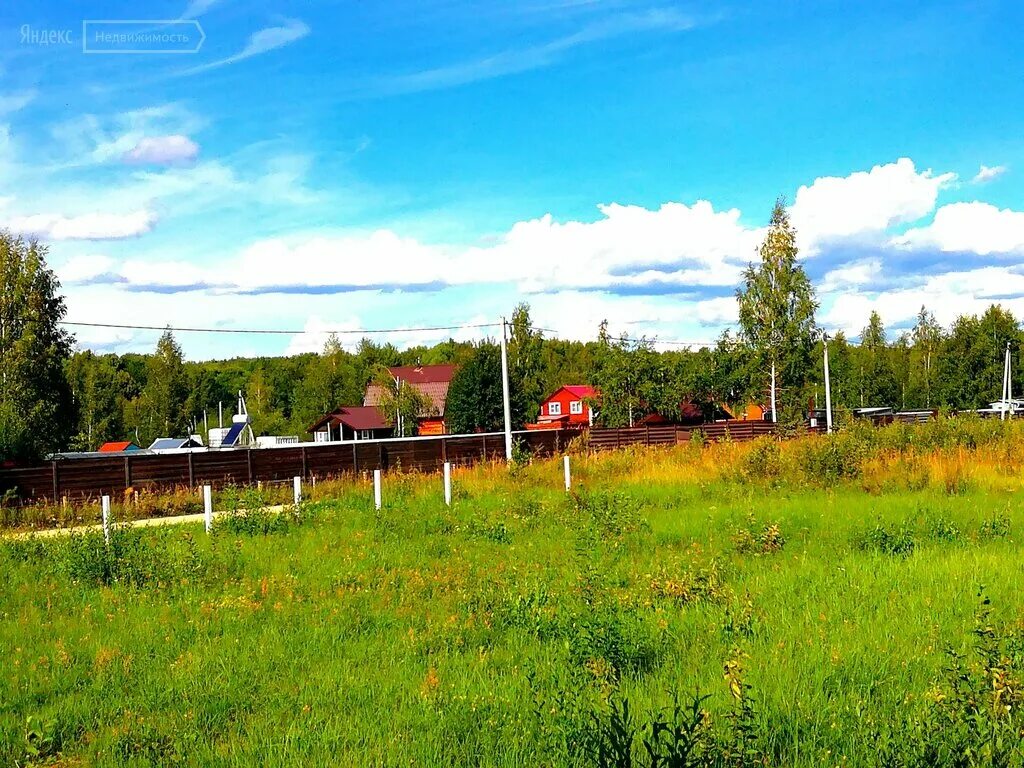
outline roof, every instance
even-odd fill
[[[338,408],[322,417],[309,428],[309,432],[317,431],[329,423],[333,426],[340,423],[354,430],[365,430],[386,429],[391,427],[380,410],[375,406],[347,406]]]
[[[557,389],[544,400],[550,400],[560,392],[564,390],[581,399],[589,398],[593,399],[598,397],[598,392],[594,387],[587,385],[563,385]]]
[[[170,450],[195,447],[201,447],[201,445],[190,438],[158,438],[149,446],[150,450]]]
[[[413,385],[431,401],[431,407],[419,416],[435,416],[444,414],[449,384],[458,366],[447,364],[445,365],[408,366],[397,366],[388,368],[389,373],[402,381]],[[376,406],[380,404],[383,394],[383,388],[371,382],[366,391],[363,406]]]
[[[115,452],[136,451],[141,449],[131,441],[109,441],[100,446],[98,452],[104,453]]]

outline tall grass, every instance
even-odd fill
[[[383,510],[374,510],[368,480],[350,478],[318,483],[300,510],[276,518],[248,514],[268,499],[238,489],[230,515],[207,537],[199,525],[115,531],[109,549],[94,532],[60,539],[5,539],[0,545],[0,659],[0,764],[149,765],[1019,765],[1024,571],[1016,542],[1023,525],[1017,425],[942,423],[912,433],[902,427],[777,443],[694,445],[573,457],[574,493],[562,491],[560,461],[540,461],[512,470],[498,464],[456,471],[453,508],[445,508],[438,476],[386,475]]]

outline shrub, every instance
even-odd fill
[[[872,551],[895,556],[909,556],[914,551],[916,544],[912,530],[905,526],[894,527],[878,524],[862,534],[857,542],[858,547],[864,551]]]
[[[1010,532],[1010,517],[1004,512],[994,514],[982,522],[979,528],[979,538],[983,539],[1004,538],[1008,536]]]
[[[770,437],[764,436],[754,440],[744,459],[743,474],[749,478],[775,479],[782,474],[782,452],[778,441]]]
[[[751,514],[748,518],[747,526],[738,528],[732,538],[735,549],[738,553],[759,555],[766,554],[773,554],[783,550],[786,540],[778,523],[770,523],[760,527],[756,522]]]

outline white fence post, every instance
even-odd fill
[[[450,462],[445,461],[443,465],[444,497],[446,506],[450,507],[451,505],[452,494],[451,487],[451,467]]]
[[[570,492],[571,486],[570,456],[564,454],[563,459],[565,489],[565,490]]]
[[[293,497],[294,503],[297,507],[301,503],[302,497],[302,478],[299,476],[295,476],[293,480]]]
[[[205,529],[207,534],[211,533],[213,524],[212,489],[210,485],[203,485],[203,492],[204,515]]]
[[[103,495],[101,499],[102,521],[102,525],[105,544],[109,546],[110,542],[110,497],[107,495]]]
[[[374,469],[374,501],[376,510],[380,510],[382,505],[381,480],[381,469]]]

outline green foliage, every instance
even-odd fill
[[[663,359],[654,349],[652,340],[644,338],[633,340],[627,338],[611,339],[608,334],[606,323],[602,323],[599,335],[600,354],[594,380],[600,395],[597,411],[599,422],[608,427],[631,426],[645,414],[659,412],[676,417],[680,403],[670,386],[670,372]]]
[[[857,541],[857,545],[863,550],[894,556],[906,557],[913,553],[917,545],[913,530],[905,525],[895,526],[889,525],[877,524],[861,534]]]
[[[445,413],[448,430],[453,433],[486,432],[504,430],[503,392],[500,350],[497,344],[484,342],[476,346],[472,354],[456,372],[449,386]],[[513,428],[517,428],[523,424],[523,403],[515,390],[510,390],[511,415]]]
[[[739,308],[739,321],[743,336],[759,355],[762,375],[750,395],[766,402],[762,394],[770,389],[771,383],[766,371],[775,364],[779,407],[783,412],[780,422],[801,419],[803,389],[812,368],[810,355],[814,344],[816,302],[812,285],[803,268],[797,261],[796,233],[791,224],[784,200],[780,198],[775,204],[768,231],[759,251],[760,263],[748,267],[744,274],[744,284],[737,292]]]
[[[0,459],[37,459],[68,444],[74,419],[74,407],[64,367],[70,353],[73,340],[60,325],[66,313],[66,305],[59,291],[60,285],[53,271],[46,264],[47,249],[34,241],[26,241],[0,229]]]

